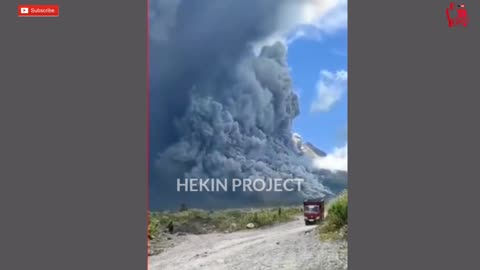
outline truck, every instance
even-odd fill
[[[303,204],[304,208],[304,216],[305,224],[306,226],[320,223],[324,218],[325,204],[323,199],[319,198],[320,199],[310,199],[304,200]]]

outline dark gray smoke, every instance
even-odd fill
[[[182,203],[208,208],[291,201],[310,196],[318,197],[330,193],[329,189],[322,185],[322,178],[326,177],[326,172],[315,172],[310,167],[309,162],[296,154],[292,141],[292,121],[299,113],[298,99],[293,90],[286,60],[286,49],[280,42],[263,48],[258,56],[253,53],[252,44],[264,39],[276,31],[283,15],[287,21],[290,15],[284,12],[286,4],[292,5],[292,1],[282,0],[193,0],[189,1],[171,0],[151,0],[151,97],[151,150],[150,203],[152,208],[173,208]],[[302,178],[306,181],[302,188],[303,192],[295,194],[242,192],[234,193],[177,193],[176,188],[176,178]]]

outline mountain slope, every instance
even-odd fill
[[[347,177],[348,175],[346,171],[336,171],[320,170],[319,168],[319,174],[324,183],[333,193],[337,193],[342,191],[347,188]],[[312,160],[321,159],[327,157],[327,154],[309,142],[304,142],[300,134],[294,133],[292,137],[296,150],[297,154],[301,156],[306,156]]]

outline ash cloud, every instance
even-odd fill
[[[321,182],[328,174],[310,167],[312,163],[296,154],[292,141],[291,121],[299,114],[298,98],[293,90],[286,60],[286,48],[280,43],[263,47],[257,56],[252,45],[277,32],[282,18],[286,21],[292,20],[292,15],[285,12],[287,5],[292,8],[292,1],[282,0],[243,1],[229,0],[188,1],[174,0],[151,0],[151,22],[150,69],[151,85],[150,192],[151,208],[176,208],[181,203],[209,208],[220,203],[224,207],[245,206],[249,204],[256,204],[292,201],[311,196],[323,196],[332,192]],[[176,178],[285,178],[304,178],[305,182],[300,194],[242,192],[232,193],[176,193]]]

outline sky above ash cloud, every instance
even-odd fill
[[[288,62],[293,82],[300,99],[300,115],[294,119],[293,131],[302,136],[305,141],[309,141],[329,154],[325,159],[315,161],[316,165],[323,168],[342,170],[348,170],[347,140],[348,112],[347,104],[348,99],[347,90],[348,81],[347,60],[347,0],[319,0],[305,6],[304,24],[299,25],[295,30],[290,32],[284,39],[288,47]]]

